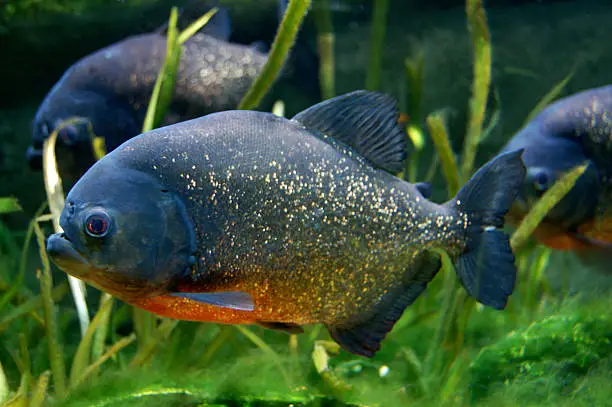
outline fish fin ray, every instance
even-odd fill
[[[525,167],[521,158],[523,149],[499,155],[481,168],[458,193],[456,197],[444,205],[468,214],[470,221],[467,232],[467,245],[463,253],[454,263],[460,281],[468,293],[480,303],[500,310],[505,308],[508,298],[514,290],[516,275],[515,257],[509,242],[509,235],[502,230],[505,216],[521,188],[525,175]]]
[[[425,252],[419,256],[414,264],[406,271],[406,276],[412,276],[403,285],[393,291],[389,291],[381,300],[369,318],[363,322],[348,326],[338,326],[326,325],[332,338],[346,350],[354,354],[372,358],[379,349],[382,341],[401,317],[405,309],[413,303],[424,291],[427,285],[440,269],[441,264],[439,255],[432,252]]]
[[[359,90],[321,102],[297,114],[292,120],[299,122],[308,128],[317,130],[324,134],[342,142],[351,147],[375,166],[394,173],[401,171],[404,167],[404,162],[407,157],[408,144],[405,133],[398,122],[399,114],[395,101],[391,96],[382,93]]]
[[[304,329],[299,325],[291,323],[264,321],[257,321],[257,325],[258,325],[267,329],[279,331],[284,332],[288,334],[300,334],[304,333]]]
[[[210,305],[244,311],[254,311],[254,304],[252,298],[248,293],[240,291],[227,291],[225,292],[188,293],[188,292],[173,293],[170,295],[188,299],[205,304]]]

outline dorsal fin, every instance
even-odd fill
[[[399,114],[395,101],[391,96],[382,93],[360,90],[333,98],[313,106],[301,112],[292,118],[311,129],[315,129],[350,146],[375,166],[394,173],[401,171],[404,167],[404,161],[407,156],[408,143],[404,132],[398,122]]]
[[[219,6],[217,11],[211,18],[197,33],[204,34],[221,40],[228,41],[231,34],[231,21],[228,10]],[[182,31],[213,8],[207,1],[201,0],[193,0],[180,9],[178,19],[177,28]],[[168,24],[167,22],[155,31],[161,35],[166,35]]]

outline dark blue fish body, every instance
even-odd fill
[[[81,124],[69,125],[59,132],[59,144],[70,151],[59,162],[71,174],[78,177],[95,161],[90,143],[92,135],[104,137],[106,151],[111,151],[125,141],[141,132],[146,111],[156,79],[166,55],[166,36],[159,30],[154,33],[134,36],[100,50],[79,60],[69,69],[47,95],[39,108],[34,121],[32,146],[28,151],[28,158],[32,167],[40,167],[42,143],[62,121],[72,118],[84,119]],[[165,125],[236,107],[265,63],[268,55],[258,47],[232,43],[227,40],[230,33],[228,13],[222,8],[203,29],[184,43],[175,86],[173,100],[165,119]]]
[[[480,170],[455,198],[443,205],[430,202],[422,194],[423,188],[406,182],[386,172],[403,169],[406,142],[392,98],[380,94],[358,91],[315,105],[290,120],[262,112],[240,111],[222,112],[148,132],[130,140],[95,164],[70,191],[61,221],[65,233],[50,236],[47,249],[57,266],[72,274],[141,308],[173,318],[228,323],[249,323],[290,332],[300,332],[302,324],[325,323],[334,339],[354,353],[371,357],[400,315],[422,292],[441,266],[437,250],[446,250],[454,260],[460,279],[470,294],[486,305],[502,310],[513,289],[516,270],[507,235],[499,228],[525,173],[518,151],[500,156]]]
[[[566,172],[583,164],[588,164],[587,169],[570,192],[549,213],[541,230],[544,242],[559,249],[573,249],[585,243],[581,232],[587,224],[590,229],[595,218],[606,217],[612,202],[611,178],[612,172],[612,85],[581,92],[557,101],[548,106],[514,136],[502,151],[512,151],[518,148],[525,148],[523,159],[527,168],[527,174],[524,187],[519,197],[517,212],[524,213]],[[549,228],[550,232],[544,231]]]

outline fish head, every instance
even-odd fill
[[[566,173],[576,167],[587,163],[587,168],[571,190],[547,213],[546,220],[562,229],[572,229],[593,217],[600,193],[600,175],[596,166],[585,154],[578,141],[574,139],[560,135],[543,134],[540,127],[529,125],[521,131],[503,148],[504,152],[519,148],[524,148],[524,152],[522,157],[527,170],[523,185],[515,202],[514,212],[526,214],[545,193]]]
[[[61,173],[77,177],[83,174],[95,161],[95,156],[91,141],[96,137],[104,137],[107,145],[109,137],[126,139],[139,133],[139,129],[128,108],[116,103],[111,99],[98,92],[81,90],[77,91],[62,91],[61,87],[52,90],[42,103],[33,121],[32,130],[32,145],[27,149],[26,158],[31,169],[38,170],[42,169],[42,148],[45,141],[53,132],[57,131],[56,151]]]
[[[162,185],[155,177],[138,170],[116,166],[111,157],[107,155],[93,166],[74,186],[68,195],[59,221],[64,233],[56,233],[48,238],[46,250],[53,262],[62,270],[124,300],[154,296],[168,292],[173,284],[186,273],[190,273],[195,263],[195,233],[184,206],[179,196]]]

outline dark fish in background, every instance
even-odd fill
[[[60,221],[65,233],[50,236],[46,249],[57,266],[73,275],[129,303],[160,315],[185,320],[257,325],[293,333],[302,332],[301,324],[325,323],[332,337],[351,353],[372,357],[407,306],[417,299],[440,268],[439,249],[450,253],[464,288],[481,303],[502,310],[514,288],[516,271],[507,233],[502,232],[503,219],[521,185],[525,173],[519,151],[501,155],[480,169],[456,197],[441,206],[426,199],[419,188],[388,173],[403,169],[407,144],[392,97],[359,90],[310,107],[289,120],[266,112],[244,111],[221,112],[148,132],[131,139],[96,163],[71,189]]]
[[[524,149],[523,159],[527,168],[527,173],[524,186],[511,212],[509,221],[518,222],[541,196],[566,172],[577,166],[588,163],[587,169],[572,189],[551,211],[535,233],[535,238],[549,247],[561,250],[584,251],[604,249],[608,252],[612,247],[612,193],[611,189],[612,161],[612,85],[580,92],[552,103],[541,112],[512,138],[502,151],[512,151],[520,148]]]
[[[71,118],[84,118],[83,124],[69,125],[59,132],[59,145],[65,148],[59,160],[61,173],[77,178],[95,161],[90,144],[91,133],[104,138],[107,151],[111,151],[128,139],[140,133],[153,87],[166,55],[166,38],[164,34],[165,26],[154,33],[133,36],[96,52],[81,59],[70,68],[48,94],[39,108],[34,121],[32,146],[28,150],[27,155],[31,168],[41,168],[41,150],[43,142],[62,121]],[[165,125],[236,107],[267,60],[265,45],[259,42],[250,46],[228,42],[231,29],[227,9],[220,9],[206,26],[184,44],[175,87],[173,102],[165,119]],[[193,2],[181,12],[179,27],[183,28],[211,8],[198,2]]]

